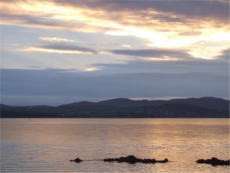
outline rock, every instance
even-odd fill
[[[215,158],[217,157],[213,157],[210,159],[206,159],[208,160],[202,159],[200,159],[195,162],[202,164],[205,163],[206,164],[210,164],[214,166],[221,165],[230,165],[230,160],[222,160]]]
[[[131,164],[136,164],[134,163],[140,162],[140,159],[137,158],[133,155],[129,155],[131,156],[123,157],[119,158],[118,161],[119,162],[127,162]]]
[[[199,159],[195,162],[202,164],[206,162],[205,161],[204,159]]]
[[[159,160],[156,162],[161,163],[167,163],[168,161],[167,157],[166,159],[162,160]]]
[[[134,155],[130,155],[126,157],[114,158],[110,158],[104,159],[104,162],[113,162],[115,161],[120,163],[125,162],[132,164],[139,163],[158,163],[156,162],[160,163],[164,163],[168,162],[168,159],[161,160],[149,159],[142,159],[136,158]]]
[[[156,160],[154,159],[143,159],[142,163],[156,163]]]
[[[79,163],[83,161],[79,158],[77,158],[73,160],[69,160],[72,162],[75,162]]]

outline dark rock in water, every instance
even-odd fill
[[[154,159],[144,159],[143,158],[142,163],[156,163],[156,160]]]
[[[214,157],[210,158],[212,159],[206,159],[208,160],[202,159],[200,159],[195,162],[202,164],[205,163],[206,164],[210,164],[214,166],[219,165],[230,165],[230,160],[221,160]]]
[[[167,163],[168,161],[167,157],[166,159],[162,160],[159,160],[156,162],[161,163]]]
[[[203,159],[199,159],[195,162],[202,164],[206,162],[207,161]]]
[[[129,155],[131,156],[124,157],[120,157],[118,160],[118,162],[127,162],[131,164],[136,164],[134,163],[140,162],[140,159],[137,158],[133,155]]]
[[[72,162],[75,162],[79,163],[83,161],[79,158],[77,158],[73,160],[69,160]]]
[[[139,163],[158,163],[156,162],[160,163],[164,163],[168,162],[168,159],[161,160],[149,159],[142,159],[136,158],[134,155],[130,155],[126,157],[114,158],[110,158],[104,159],[104,162],[113,162],[115,161],[120,163],[125,162],[132,164]]]

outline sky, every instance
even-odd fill
[[[11,105],[59,105],[67,103],[82,101],[98,101],[115,98],[145,99],[149,100],[211,96],[229,99],[229,47],[230,43],[229,16],[229,0],[91,0],[77,1],[71,0],[0,0],[1,10],[1,45],[0,49],[1,55],[1,103]]]

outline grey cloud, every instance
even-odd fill
[[[21,22],[22,23],[38,24],[47,25],[47,24],[51,24],[52,21],[48,20],[47,19],[48,16],[38,16],[34,15],[32,16],[20,14],[8,14],[4,12],[2,12],[1,15],[2,19],[6,20],[6,21],[10,19],[16,20]]]
[[[103,66],[103,72],[100,73],[104,73],[108,74],[121,73],[134,73],[132,72],[141,73],[174,73],[178,74],[183,73],[208,73],[218,75],[228,75],[229,73],[229,66],[227,62],[220,59],[214,60],[191,59],[190,59],[186,60],[170,61],[141,61],[135,60],[122,64],[94,64],[94,66]]]
[[[153,26],[152,20],[158,20],[162,22],[175,22],[190,25],[189,20],[187,23],[187,19],[193,18],[204,21],[209,19],[214,20],[225,22],[229,22],[229,6],[227,2],[221,1],[188,1],[184,0],[178,1],[118,1],[96,0],[78,1],[67,0],[65,1],[60,0],[52,0],[59,5],[68,5],[85,8],[84,13],[92,17],[92,13],[90,13],[90,9],[98,9],[104,11],[108,13],[102,14],[96,14],[98,18],[107,18],[111,20],[117,20],[121,22],[126,25],[133,24],[141,24],[142,22],[146,26]],[[86,23],[73,21],[65,21],[55,20],[53,16],[41,15],[42,14],[36,15],[27,15],[5,14],[4,11],[1,14],[1,18],[6,21],[10,19],[16,20],[21,22],[21,24],[30,24],[39,25],[47,27],[57,27],[73,29],[77,31],[83,31],[88,28],[89,29],[100,31],[113,30],[113,27],[106,26],[91,26]],[[135,21],[134,23],[130,22],[129,18],[125,18],[130,15],[124,16],[123,12],[129,12],[132,20]],[[159,14],[150,14],[147,12],[152,10],[155,10],[159,12]]]
[[[229,93],[228,74],[222,75],[213,73],[201,72],[197,73],[193,72],[169,73],[171,72],[146,73],[142,72],[138,73],[102,74],[87,73],[81,72],[71,72],[59,70],[24,70],[2,69],[2,83],[1,87],[2,91],[2,102],[6,104],[31,104],[30,100],[33,99],[33,103],[40,104],[60,104],[68,102],[84,100],[101,100],[109,98],[124,97],[129,97],[133,98],[138,97],[162,97],[166,96],[189,97],[211,96],[227,98]],[[17,98],[18,103],[11,98]],[[24,100],[19,101],[19,97]]]
[[[166,14],[154,14],[156,15],[152,16],[152,19],[157,19],[163,22],[176,22],[179,23],[177,22],[181,23],[185,23],[186,21],[186,19],[179,17],[173,17]]]
[[[162,57],[166,56],[173,57],[177,57],[179,59],[193,58],[188,54],[180,50],[162,49],[129,49],[113,49],[115,50],[110,50],[111,53],[125,55],[133,56],[144,57]]]
[[[105,11],[112,14],[106,15],[101,17],[107,17],[113,20],[118,20],[121,22],[129,24],[129,19],[125,20],[125,18],[122,13],[127,11],[133,14],[136,21],[143,22],[143,20],[145,25],[153,25],[150,21],[153,19],[159,20],[163,22],[178,22],[182,23],[187,24],[186,20],[191,18],[195,18],[199,20],[205,20],[212,19],[224,22],[229,22],[229,7],[228,2],[222,1],[188,1],[184,0],[178,1],[134,1],[116,1],[98,0],[76,1],[68,0],[64,1],[60,0],[52,0],[60,5],[68,5],[85,8],[85,15],[93,15],[87,12],[91,9],[97,9]],[[1,14],[1,18],[7,21],[7,20],[11,19],[19,21],[23,24],[32,24],[50,27],[54,26],[58,27],[73,28],[77,30],[84,30],[84,28],[89,28],[90,26],[81,22],[74,21],[73,23],[69,21],[68,22],[56,20],[52,18],[54,16],[40,15],[27,15],[5,14],[4,11]],[[112,27],[99,27],[98,25],[97,30],[112,30]],[[148,10],[157,10],[160,14],[148,14]],[[101,15],[97,13],[97,18]],[[92,27],[95,29],[96,25]],[[174,13],[176,17],[172,15]]]
[[[65,44],[50,44],[48,45],[40,46],[40,48],[47,49],[57,50],[72,51],[79,51],[87,53],[92,53],[94,54],[98,52],[96,50],[84,47],[76,46],[77,45]]]
[[[51,18],[54,16],[48,15],[37,15],[13,14],[9,14],[2,12],[1,15],[1,19],[7,21],[11,20],[15,20],[21,24],[27,24],[38,25],[48,27],[58,27],[62,28],[63,27],[68,28],[66,27],[72,28],[74,25],[74,27],[78,27],[78,29],[86,27],[86,24],[85,24],[78,22],[78,23],[76,22],[72,23],[68,21],[69,22],[64,21],[60,22],[60,20],[56,20]]]
[[[1,0],[1,2],[7,3],[16,2],[28,2],[28,0]]]
[[[180,50],[164,49],[114,49],[110,50],[102,50],[116,55],[121,55],[139,57],[149,57],[160,58],[164,58],[164,56],[171,57],[175,57],[179,59],[189,59],[194,58],[187,53]],[[45,49],[59,50],[74,51],[80,51],[84,52],[93,53],[94,54],[99,53],[96,49],[92,49],[90,48],[77,46],[73,44],[63,43],[56,43],[54,44],[50,44],[39,46],[37,46],[37,47]]]
[[[229,53],[230,50],[229,49],[225,49],[227,50],[222,51],[221,55],[217,56],[218,59],[227,60],[229,63],[230,55],[230,51]]]
[[[202,18],[208,18],[219,19],[224,21],[228,21],[229,19],[229,7],[228,3],[217,1],[176,1],[172,3],[173,2],[165,1],[159,1],[154,3],[153,7],[159,11],[166,12],[172,12],[172,13],[181,15],[189,17]]]

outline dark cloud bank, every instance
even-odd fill
[[[141,98],[145,97],[149,98],[169,96],[186,97],[192,97],[213,96],[217,97],[228,98],[229,92],[228,75],[219,75],[207,73],[129,73],[111,74],[105,75],[88,72],[75,72],[56,70],[24,70],[2,69],[2,103],[13,105],[43,104],[56,105],[69,102],[87,100],[91,101],[122,97],[135,98]]]

